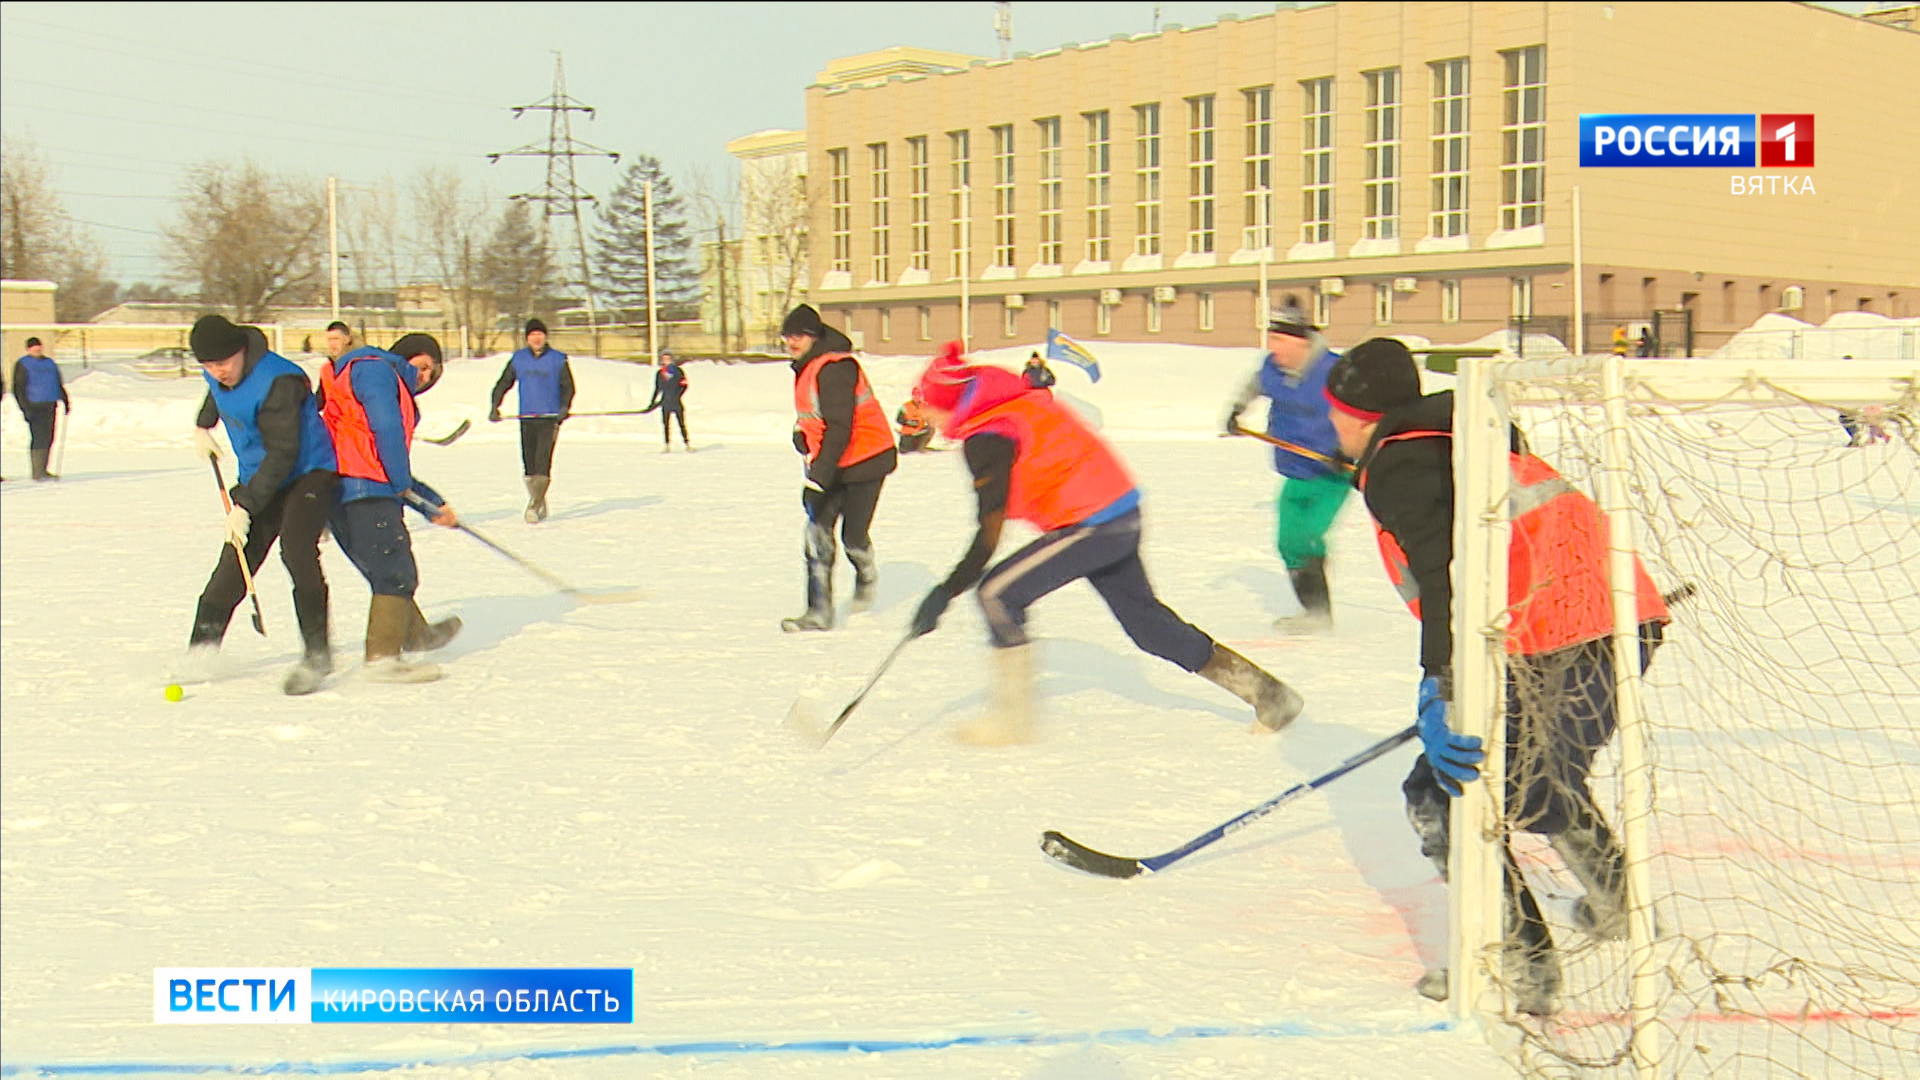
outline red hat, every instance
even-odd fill
[[[967,384],[973,376],[973,368],[962,362],[963,348],[961,341],[953,341],[946,344],[941,351],[928,365],[915,387],[915,392],[925,405],[947,412],[956,409]]]

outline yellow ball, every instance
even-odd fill
[[[180,685],[175,684],[166,686],[164,692],[164,697],[171,702],[181,702],[184,698],[184,690]]]

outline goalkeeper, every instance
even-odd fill
[[[1621,849],[1594,802],[1587,780],[1593,757],[1615,731],[1607,522],[1595,504],[1542,460],[1526,452],[1516,433],[1510,450],[1512,530],[1509,555],[1505,821],[1513,828],[1547,836],[1587,891],[1575,918],[1594,937],[1619,938],[1625,935],[1625,876]],[[1404,344],[1379,337],[1352,348],[1328,373],[1326,395],[1342,450],[1357,461],[1356,483],[1374,520],[1387,574],[1422,624],[1418,726],[1424,749],[1403,785],[1408,814],[1426,855],[1447,875],[1450,800],[1479,775],[1476,766],[1484,757],[1479,738],[1456,735],[1449,725],[1452,650],[1450,565],[1453,553],[1452,391],[1422,396],[1417,368]],[[1505,977],[1521,1011],[1550,1014],[1561,977],[1550,933],[1506,845]],[[1660,641],[1668,609],[1642,566],[1636,565],[1641,667]],[[1431,998],[1447,997],[1445,970],[1427,973],[1418,989]]]

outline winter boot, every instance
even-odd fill
[[[1562,981],[1560,963],[1549,930],[1531,890],[1524,882],[1509,850],[1507,867],[1505,932],[1502,953],[1502,975],[1518,1012],[1535,1016],[1547,1016],[1553,1013]]]
[[[458,616],[452,616],[438,622],[428,623],[416,602],[409,600],[410,606],[408,630],[403,652],[429,652],[444,647],[458,634],[464,624]]]
[[[30,459],[32,479],[36,481],[44,481],[56,478],[49,472],[50,448],[31,448],[30,453]]]
[[[781,625],[783,630],[790,633],[797,632],[831,630],[833,625],[832,583],[836,546],[830,531],[822,526],[809,524],[806,535],[805,562],[807,573],[807,611],[799,617],[783,619]]]
[[[1302,567],[1288,570],[1292,585],[1303,611],[1297,614],[1283,617],[1275,621],[1275,627],[1280,630],[1304,634],[1324,633],[1332,630],[1330,597],[1323,558],[1308,559]]]
[[[1197,673],[1257,709],[1253,731],[1260,732],[1277,732],[1295,719],[1303,708],[1302,698],[1287,685],[1229,648],[1215,642],[1211,657]]]
[[[1449,968],[1440,968],[1427,971],[1415,984],[1415,990],[1421,996],[1437,1002],[1443,1002],[1449,999],[1450,987]]]
[[[1575,924],[1596,940],[1615,941],[1627,937],[1626,892],[1623,854],[1615,838],[1602,820],[1589,817],[1551,838],[1551,844],[1586,891],[1586,895],[1576,902],[1573,913]]]
[[[988,709],[973,720],[959,728],[956,735],[960,742],[981,746],[997,746],[1027,743],[1033,741],[1034,657],[1032,644],[991,649],[992,666]]]
[[[328,624],[327,595],[323,592],[317,597],[296,593],[296,613],[303,641],[303,660],[286,675],[282,690],[291,697],[313,693],[333,670]]]
[[[877,590],[877,561],[871,548],[861,550],[848,547],[847,554],[856,571],[855,588],[850,610],[854,613],[864,613],[872,608]]]
[[[546,496],[551,481],[549,476],[527,476],[525,482],[530,497],[523,519],[529,524],[535,524],[545,520],[548,515]]]
[[[408,637],[411,624],[417,610],[411,598],[379,594],[374,594],[370,603],[366,645],[366,674],[370,680],[382,682],[405,683],[434,681],[442,677],[439,668],[431,663],[406,661],[401,655]]]

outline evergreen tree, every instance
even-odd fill
[[[593,236],[596,256],[596,284],[611,306],[642,313],[647,307],[647,265],[645,185],[649,178],[653,181],[654,275],[661,318],[685,314],[697,305],[700,289],[700,271],[693,256],[691,231],[683,204],[656,158],[642,155],[636,158],[599,213]]]
[[[543,231],[536,222],[528,202],[516,200],[508,204],[495,227],[481,257],[481,278],[486,288],[492,291],[499,310],[512,316],[515,326],[536,313],[544,313],[543,305],[555,274]]]

